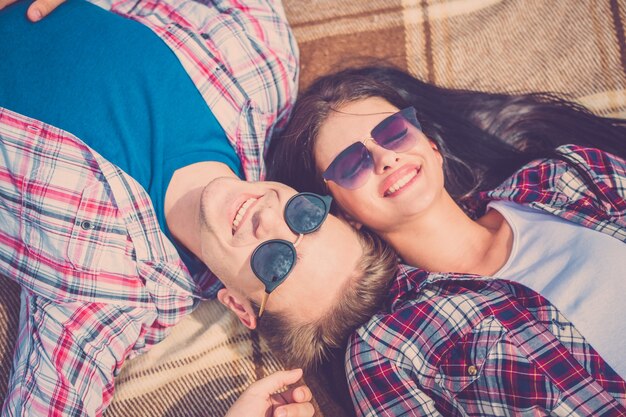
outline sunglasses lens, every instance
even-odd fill
[[[416,130],[420,130],[420,125],[416,118],[415,108],[407,108],[385,119],[370,132],[373,139],[381,146],[387,149],[395,151],[403,152],[411,148],[416,143],[417,139]]]
[[[354,189],[358,188],[366,182],[369,174],[373,168],[373,162],[367,148],[360,142],[356,142],[340,153],[333,161],[323,175],[326,180],[332,180],[343,188]]]
[[[324,221],[329,210],[325,201],[319,196],[312,194],[296,194],[288,203],[285,209],[285,219],[290,228],[296,233],[305,234],[310,233],[318,229]]]
[[[265,242],[259,246],[257,248],[252,255],[251,262],[252,269],[256,276],[265,284],[267,292],[273,291],[277,286],[283,282],[292,269],[296,259],[295,249],[286,241],[273,240]]]

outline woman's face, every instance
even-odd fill
[[[435,145],[420,131],[410,125],[407,133],[415,136],[415,143],[407,150],[403,152],[385,149],[372,140],[364,140],[371,137],[371,132],[379,123],[400,110],[382,98],[374,97],[348,103],[332,111],[321,127],[315,145],[314,153],[318,170],[323,173],[342,151],[356,142],[364,142],[372,157],[373,167],[362,185],[354,189],[345,188],[332,180],[328,180],[328,187],[335,199],[350,218],[381,234],[395,230],[413,217],[424,214],[433,207],[444,191],[444,180],[442,166],[442,158]]]

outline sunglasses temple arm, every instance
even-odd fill
[[[265,309],[266,303],[268,299],[270,293],[264,292],[263,298],[261,302],[261,305],[259,311],[258,318],[262,318],[261,317]]]

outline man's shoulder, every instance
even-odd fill
[[[247,180],[258,180],[264,177],[263,155],[267,140],[271,137],[274,127],[285,122],[295,99],[298,82],[298,48],[280,3],[272,0],[206,2],[191,0],[91,0],[94,4],[144,24],[160,36],[176,56],[208,106],[217,119],[241,161],[243,172]]]

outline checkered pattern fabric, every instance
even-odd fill
[[[3,415],[101,415],[113,397],[114,379],[126,359],[140,354],[162,340],[176,323],[194,309],[199,298],[212,296],[221,285],[208,271],[193,280],[173,246],[161,232],[149,196],[133,179],[67,132],[0,108],[0,225],[0,273],[21,285],[20,325]],[[275,125],[283,123],[294,99],[297,82],[297,49],[279,3],[175,0],[165,3],[146,0],[99,3],[116,13],[139,21],[152,29],[172,48],[218,119],[239,156],[247,179],[260,179],[263,175],[262,153]]]
[[[567,319],[547,300],[537,293],[517,283],[505,280],[461,274],[436,274],[405,266],[396,278],[389,299],[389,309],[377,315],[351,338],[347,356],[347,374],[358,416],[396,416],[413,415],[438,416],[535,415],[572,416],[626,416],[626,383],[597,353]],[[626,161],[597,150],[568,145],[558,150],[584,168],[599,186],[602,194],[600,201],[588,187],[578,171],[561,160],[535,161],[520,170],[498,188],[480,195],[477,199],[483,209],[488,201],[507,200],[545,211],[626,242]]]
[[[174,52],[224,130],[241,161],[246,180],[262,180],[266,171],[263,161],[264,150],[275,128],[284,124],[295,99],[298,85],[298,49],[280,2],[265,0],[247,0],[243,1],[223,0],[198,1],[192,0],[92,0],[94,4],[141,23],[153,30]]]

